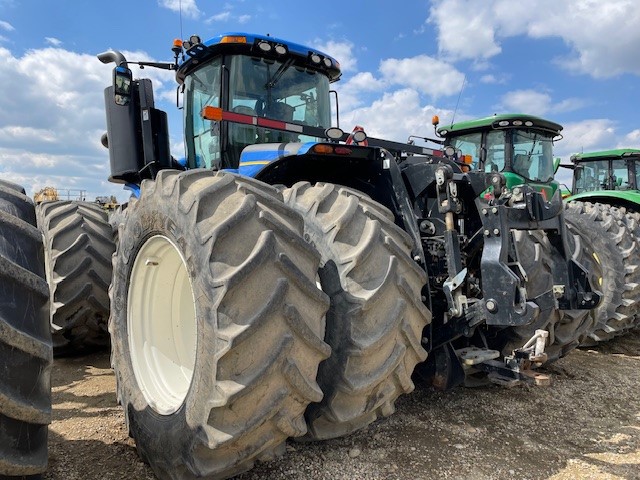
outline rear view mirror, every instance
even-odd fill
[[[131,95],[132,73],[130,69],[120,66],[116,66],[113,71],[114,99],[116,104],[121,105],[127,105],[131,99]]]

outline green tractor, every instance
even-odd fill
[[[595,279],[600,285],[605,298],[596,311],[597,323],[586,344],[591,344],[612,338],[638,326],[640,322],[638,307],[640,299],[640,215],[640,189],[638,184],[640,171],[640,149],[617,149],[597,152],[576,154],[571,157],[572,164],[566,167],[573,168],[573,185],[571,195],[566,198],[567,203],[566,218],[570,229],[579,232],[584,238],[593,260]]]
[[[0,180],[0,398],[0,478],[34,478],[45,471],[47,464],[47,447],[48,425],[51,420],[51,396],[50,373],[52,361],[52,346],[49,328],[49,291],[45,277],[43,239],[36,226],[36,216],[33,202],[22,187],[4,180]]]
[[[111,179],[134,193],[118,227],[111,288],[110,334],[118,397],[139,452],[160,478],[224,478],[249,469],[255,462],[281,454],[289,436],[317,440],[345,435],[394,412],[396,398],[414,389],[413,371],[440,388],[458,385],[471,375],[482,375],[497,383],[545,381],[532,367],[563,354],[576,339],[560,339],[557,332],[566,312],[575,312],[579,324],[599,301],[566,233],[560,194],[552,184],[553,163],[549,146],[560,130],[548,122],[522,117],[468,131],[480,136],[477,163],[467,161],[463,144],[453,140],[442,151],[368,137],[361,127],[349,134],[332,125],[330,85],[341,77],[338,62],[321,51],[268,36],[231,33],[203,42],[196,36],[175,45],[173,63],[130,62],[117,50],[98,55],[103,63],[115,63],[112,85],[104,90],[108,129],[102,143],[109,148]],[[175,70],[183,100],[185,159],[176,159],[169,154],[166,113],[155,108],[151,81],[133,78],[130,64]],[[510,180],[521,144],[538,165],[518,183]],[[491,142],[491,159],[483,153],[487,137]],[[503,168],[491,166],[502,150]]]
[[[536,271],[530,278],[529,290],[534,296],[564,283],[567,263],[577,276],[583,275],[582,271],[574,268],[572,261],[591,269],[591,260],[584,256],[581,238],[574,232],[567,232],[564,226],[559,183],[554,180],[554,175],[559,166],[559,160],[553,157],[553,143],[561,138],[562,125],[534,116],[514,113],[498,115],[439,127],[436,133],[444,139],[445,148],[453,146],[462,164],[466,164],[470,170],[478,170],[486,172],[500,172],[504,177],[505,188],[518,197],[523,197],[538,192],[541,196],[533,197],[543,201],[538,205],[527,203],[530,217],[548,220],[543,230],[518,227],[520,231],[513,234],[523,251],[518,258],[527,272]],[[560,310],[550,304],[536,320],[530,324],[509,328],[496,332],[490,344],[506,353],[531,337],[538,328],[549,332],[546,352],[549,360],[556,360],[586,341],[587,334],[593,330],[595,317],[584,310],[572,310],[565,303]]]

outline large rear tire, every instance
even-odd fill
[[[142,458],[148,462],[160,479],[226,478],[251,468],[256,459],[269,459],[283,450],[285,438],[305,435],[304,411],[309,403],[320,401],[323,395],[316,382],[318,364],[330,355],[330,347],[323,342],[328,297],[315,285],[319,256],[303,239],[303,222],[300,215],[285,205],[278,190],[257,181],[226,173],[198,170],[189,172],[161,171],[154,182],[143,181],[140,200],[129,205],[126,222],[120,226],[120,238],[114,259],[111,304],[112,363],[116,373],[118,397],[125,410],[126,422]]]
[[[310,185],[302,181],[284,192],[285,202],[302,214],[305,221],[305,237],[319,252],[322,258],[319,276],[322,287],[332,301],[327,317],[327,330],[325,339],[332,349],[331,357],[320,365],[318,380],[325,395],[321,403],[309,405],[306,416],[309,427],[307,439],[328,439],[348,434],[394,412],[396,399],[402,394],[410,392],[415,388],[411,376],[416,364],[425,360],[427,355],[421,344],[422,332],[431,319],[431,314],[421,300],[421,290],[427,281],[426,273],[410,258],[411,238],[394,223],[391,212],[359,192],[330,184]]]
[[[614,217],[609,206],[584,202],[577,201],[568,203],[565,212],[565,218],[569,226],[584,238],[597,267],[601,269],[600,273],[596,272],[598,287],[604,296],[595,311],[596,325],[583,344],[587,345],[610,339],[625,332],[633,326],[637,307],[635,301],[638,284],[632,279],[638,266],[634,265],[631,257],[636,246],[626,226]]]
[[[595,317],[590,310],[559,310],[555,308],[548,308],[540,311],[539,315],[532,324],[504,329],[499,337],[499,348],[504,355],[511,355],[513,350],[521,347],[534,335],[536,330],[540,329],[548,331],[549,335],[545,349],[547,356],[547,362],[553,362],[565,356],[584,341],[595,325]],[[551,246],[547,237],[543,232],[537,231],[526,232],[518,231],[515,235],[515,240],[522,266],[527,275],[526,289],[528,298],[534,298],[553,289],[552,262]],[[570,253],[573,259],[584,265],[583,250],[583,240],[578,236],[570,232],[568,242],[572,250]]]
[[[55,355],[63,355],[79,353],[108,346],[109,340],[107,325],[109,314],[108,290],[111,279],[111,257],[115,249],[112,231],[106,212],[97,204],[78,201],[54,201],[41,203],[37,208],[39,229],[43,232],[45,244],[46,271],[50,290],[51,306],[50,319]]]
[[[48,320],[48,289],[45,278],[42,238],[36,226],[34,205],[21,187],[6,181],[0,181],[0,476],[29,476],[44,472],[47,464],[47,427],[51,418],[50,368],[52,360],[51,339]]]

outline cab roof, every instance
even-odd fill
[[[177,80],[181,84],[187,74],[209,58],[222,54],[244,54],[262,58],[282,59],[293,58],[299,63],[308,68],[321,72],[328,76],[331,82],[338,80],[341,75],[340,64],[335,58],[317,49],[308,47],[292,42],[271,36],[239,32],[230,32],[221,34],[201,43],[194,45],[187,49],[185,53],[186,59],[179,64],[176,75]],[[283,54],[277,53],[276,46],[284,46],[287,51]],[[272,46],[268,51],[263,48],[266,44]],[[319,58],[319,62],[314,62],[315,58]]]
[[[437,131],[441,135],[445,136],[453,133],[457,134],[464,133],[469,133],[489,129],[518,128],[536,128],[549,131],[558,134],[562,131],[563,127],[557,123],[535,116],[517,113],[508,113],[467,121],[439,127]]]
[[[591,161],[615,159],[620,159],[630,157],[640,157],[640,149],[626,148],[621,149],[617,149],[575,154],[571,156],[571,161],[578,163],[586,161]]]

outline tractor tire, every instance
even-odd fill
[[[565,219],[570,229],[580,234],[589,250],[590,255],[593,259],[594,277],[597,281],[596,286],[604,295],[595,311],[596,325],[582,346],[589,346],[621,334],[634,326],[636,308],[635,301],[637,295],[638,285],[634,279],[638,265],[633,264],[634,249],[638,248],[624,223],[617,220],[609,206],[595,203],[577,201],[568,203],[565,212]]]
[[[559,310],[555,308],[550,308],[542,311],[532,324],[516,327],[512,327],[502,331],[502,340],[507,342],[499,347],[503,355],[511,355],[514,349],[522,347],[535,333],[537,329],[547,330],[549,335],[545,349],[547,356],[547,363],[552,363],[565,356],[586,340],[587,336],[595,326],[595,317],[590,310]],[[553,260],[549,240],[544,232],[536,231],[524,232],[518,230],[515,234],[515,240],[522,266],[527,275],[526,291],[529,298],[533,298],[553,288],[553,277],[551,271]],[[572,249],[571,254],[572,258],[584,265],[583,252],[583,242],[581,238],[573,233],[569,233],[568,242]]]
[[[113,231],[115,241],[117,241],[118,235],[118,229],[119,225],[125,222],[126,218],[126,210],[128,206],[128,203],[123,203],[125,204],[118,205],[113,212],[110,213],[108,219]]]
[[[52,349],[48,318],[48,289],[45,277],[42,237],[37,228],[34,205],[22,188],[10,182],[0,181],[0,476],[20,477],[36,475],[44,472],[47,464],[47,427],[51,419],[51,397],[50,374],[52,359]]]
[[[112,365],[116,374],[118,399],[123,406],[130,435],[135,439],[139,453],[160,479],[226,478],[252,468],[255,460],[269,459],[283,452],[285,439],[306,434],[304,411],[309,403],[321,401],[323,394],[316,381],[318,364],[330,355],[330,347],[323,342],[329,300],[315,283],[320,257],[303,239],[303,218],[282,202],[282,194],[264,183],[229,173],[198,170],[183,172],[163,170],[154,181],[143,181],[139,200],[130,204],[113,260],[113,282],[110,290],[111,310]]]
[[[416,365],[426,359],[427,354],[421,344],[423,329],[431,320],[431,313],[421,300],[421,291],[427,280],[426,273],[410,258],[411,238],[394,223],[391,212],[359,192],[335,185],[320,183],[313,185],[302,181],[284,192],[285,202],[302,214],[305,221],[305,237],[321,254],[321,265],[318,272],[323,291],[329,295],[332,304],[327,315],[326,341],[332,348],[332,356],[320,365],[318,381],[325,395],[321,403],[309,405],[306,415],[309,431],[305,440],[329,439],[348,434],[394,412],[396,399],[402,394],[411,392],[415,387],[410,377]]]
[[[636,245],[631,256],[631,263],[638,266],[632,274],[632,278],[629,279],[631,283],[640,284],[640,213],[622,208],[611,207],[611,210],[617,220],[622,220],[630,233]],[[640,288],[636,288],[633,295],[635,308],[634,317],[631,328],[636,328],[640,327]]]
[[[45,201],[37,207],[38,224],[45,241],[46,272],[50,290],[51,306],[50,319],[55,356],[76,354],[107,347],[109,343],[108,327],[109,307],[108,287],[111,281],[111,260],[115,247],[107,214],[98,204],[79,201]]]

